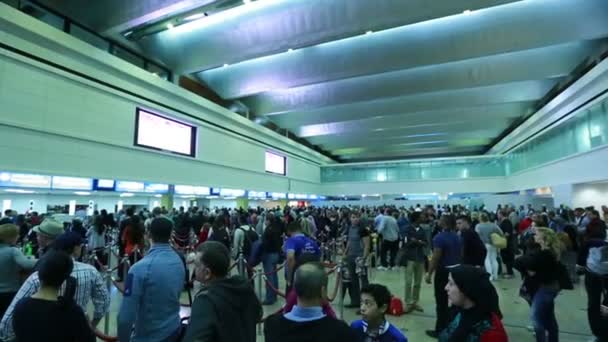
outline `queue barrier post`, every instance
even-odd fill
[[[112,262],[111,264],[112,255],[110,254],[107,259],[107,267],[105,271],[106,283],[106,287],[109,295],[111,293],[112,281]],[[107,311],[104,318],[104,334],[107,335],[109,334],[110,326],[110,310],[107,310]],[[110,295],[110,299],[111,301],[111,297]],[[97,257],[94,258],[97,259]]]
[[[337,269],[338,273],[341,275],[342,279],[342,284],[340,287],[339,309],[340,315],[340,319],[344,319],[344,308],[345,288],[350,285],[349,284],[351,281],[350,275],[348,273],[348,267],[346,267],[345,261],[341,261]]]
[[[255,271],[254,277],[257,276],[258,297],[261,303],[263,300],[263,288],[262,290],[263,284],[263,280],[264,274],[263,269],[258,268],[256,272]],[[258,322],[257,332],[258,336],[261,336],[263,332],[262,329],[262,322],[260,322],[259,324]]]

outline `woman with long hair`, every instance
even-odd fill
[[[524,281],[519,294],[531,304],[531,319],[535,333],[537,342],[558,342],[558,325],[555,314],[554,301],[560,290],[560,274],[562,274],[562,267],[559,262],[563,249],[562,242],[554,231],[545,227],[535,227],[534,241],[539,247],[531,252],[517,259],[514,267],[523,274]]]
[[[143,257],[144,242],[144,234],[145,230],[143,222],[140,216],[134,214],[131,218],[129,223],[125,229],[121,238],[124,246],[125,246],[125,254],[129,256],[130,261],[132,266],[136,262]]]
[[[89,228],[86,235],[88,240],[88,246],[89,252],[93,252],[96,254],[97,258],[101,264],[106,265],[107,263],[107,254],[104,249],[106,246],[106,234],[107,228],[103,221],[105,219],[101,216],[97,214],[94,219],[93,225]],[[95,267],[99,270],[99,266],[95,263]]]

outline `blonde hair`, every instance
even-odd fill
[[[13,243],[14,239],[18,236],[19,232],[19,228],[16,225],[12,224],[2,224],[4,225],[0,225],[0,243],[4,243],[6,244]]]
[[[540,234],[540,237],[544,244],[544,247],[552,252],[558,260],[559,260],[563,251],[565,247],[559,237],[552,229],[544,227],[536,227],[536,235]]]

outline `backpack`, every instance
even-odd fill
[[[229,250],[230,248],[230,237],[226,228],[217,231],[213,231],[213,233],[209,239],[209,240],[213,241],[217,241],[223,243]]]
[[[389,307],[387,312],[389,315],[396,316],[400,316],[404,314],[403,302],[400,298],[393,296],[390,301]]]
[[[254,242],[258,241],[259,237],[257,233],[251,226],[249,230],[242,229],[244,228],[239,227],[238,229],[244,232],[244,238],[242,248],[242,252],[245,257],[249,257],[251,255],[252,247]]]

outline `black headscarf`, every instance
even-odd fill
[[[499,298],[497,293],[489,278],[489,274],[482,269],[471,265],[461,265],[451,269],[450,271],[452,278],[462,293],[474,303],[474,308],[460,310],[461,316],[460,321],[458,326],[450,336],[449,341],[465,341],[467,337],[473,332],[472,330],[475,325],[483,320],[490,320],[493,313],[496,314],[499,318],[503,318],[499,307]]]

